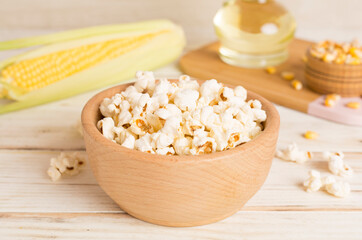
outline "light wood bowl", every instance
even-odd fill
[[[268,174],[275,151],[279,127],[279,115],[275,107],[267,100],[252,92],[248,92],[248,98],[260,100],[267,113],[267,118],[264,131],[252,141],[226,151],[197,156],[164,156],[141,152],[123,147],[105,138],[96,127],[96,123],[101,117],[99,106],[102,100],[124,90],[129,84],[125,84],[108,89],[92,97],[85,106],[82,113],[82,121],[86,150],[91,167],[100,186],[121,208],[129,214],[139,219],[156,224],[168,226],[195,226],[215,222],[225,218],[235,213],[260,189]]]
[[[342,95],[340,96],[349,97],[358,96],[362,95],[362,65],[347,65],[343,64],[327,63],[320,60],[312,56],[309,50],[307,52],[307,58],[308,60],[306,65],[305,74],[307,86],[314,91],[324,94],[335,93]]]

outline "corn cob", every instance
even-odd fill
[[[151,70],[167,63],[179,56],[184,45],[184,37],[181,29],[168,21],[164,20],[146,24],[143,30],[139,24],[133,31],[127,24],[123,27],[128,31],[121,31],[118,25],[116,33],[103,35],[101,29],[96,33],[92,32],[93,36],[89,38],[89,33],[84,34],[88,37],[74,40],[74,36],[62,34],[64,40],[66,36],[73,40],[44,46],[35,50],[0,63],[0,92],[3,96],[19,101],[0,107],[0,114],[60,99],[118,82],[132,77],[137,69]],[[17,42],[20,47],[27,46],[35,41],[29,39]],[[7,42],[8,48],[16,48],[16,44]],[[45,36],[40,42],[48,43]]]

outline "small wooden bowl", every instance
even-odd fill
[[[151,223],[168,226],[195,226],[215,222],[225,218],[235,213],[260,189],[268,174],[275,151],[279,127],[279,115],[275,107],[267,100],[252,92],[248,92],[248,98],[260,100],[267,113],[267,118],[264,131],[252,141],[226,151],[197,156],[166,156],[147,153],[123,147],[105,138],[96,127],[96,123],[101,117],[99,106],[102,100],[126,89],[131,84],[125,84],[108,89],[92,97],[85,106],[82,113],[82,122],[87,153],[91,167],[100,186],[124,211],[137,218]]]
[[[305,74],[307,86],[311,89],[319,93],[325,94],[334,93],[340,94],[342,96],[347,97],[358,96],[362,95],[362,65],[347,65],[343,64],[327,63],[320,60],[312,56],[308,49],[307,54],[308,61],[306,65]]]

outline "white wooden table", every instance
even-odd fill
[[[298,165],[275,159],[269,176],[264,186],[246,205],[240,212],[218,223],[192,228],[171,228],[152,225],[133,218],[123,212],[98,186],[88,166],[80,175],[63,179],[55,183],[51,182],[46,173],[50,158],[62,151],[84,151],[84,142],[75,127],[84,104],[96,92],[91,92],[79,96],[15,113],[0,116],[0,239],[159,239],[331,239],[362,239],[362,128],[347,126],[319,119],[282,107],[278,106],[281,117],[279,148],[295,140],[302,149],[314,151],[316,158],[304,165]],[[57,11],[65,16],[76,17],[76,9],[84,3],[88,6],[90,13],[102,12],[115,13],[112,4],[134,10],[142,1],[109,1],[109,5],[103,8],[100,0],[56,1],[35,0],[31,1],[20,0],[12,1],[0,0],[1,7],[0,14],[0,40],[48,32],[70,26],[68,18],[54,18],[50,13]],[[335,198],[323,192],[308,194],[303,190],[302,183],[306,178],[309,169],[319,169],[324,175],[328,172],[326,162],[322,160],[321,152],[325,150],[340,150],[345,152],[347,162],[355,169],[355,175],[350,181],[352,189],[351,195],[345,199]],[[212,30],[205,19],[194,17],[199,24],[191,24],[190,19],[183,21],[183,14],[196,13],[186,5],[197,1],[186,1],[176,4],[180,9],[176,17],[169,16],[162,4],[170,5],[169,1],[157,0],[159,12],[147,11],[149,17],[166,16],[183,24],[189,37],[188,50],[214,39]],[[352,36],[362,37],[361,25],[352,24],[349,29],[339,25],[334,32],[330,29],[318,31],[314,24],[324,25],[325,21],[313,21],[306,19],[303,11],[296,11],[297,19],[304,28],[298,32],[298,36],[314,40],[323,39],[323,33],[328,37],[342,38],[340,33],[346,32]],[[180,74],[176,62],[156,71],[156,76],[176,76]],[[211,16],[221,1],[216,1],[209,5],[207,1],[203,0],[197,4],[211,7],[205,10],[204,16]],[[320,134],[320,138],[314,141],[303,139],[302,134],[307,130],[314,130]],[[81,15],[71,26],[87,25],[89,15],[83,19]],[[23,15],[14,19],[14,14],[20,11],[26,16],[34,16],[38,13],[41,17],[25,21]],[[134,17],[124,10],[128,20],[144,19],[144,15],[139,14]],[[89,24],[103,23],[103,17],[96,15]],[[123,20],[111,14],[105,21]],[[303,5],[301,9],[311,7],[314,1],[306,1],[308,5]],[[1,60],[14,52],[0,53]],[[290,7],[297,9],[300,1]],[[337,1],[327,1],[338,5]],[[35,11],[26,11],[31,7]],[[48,23],[44,19],[52,19]]]

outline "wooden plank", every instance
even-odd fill
[[[251,69],[241,68],[229,65],[221,61],[218,55],[219,43],[211,43],[199,49],[189,52],[180,59],[180,64],[181,68],[185,73],[198,78],[205,79],[215,78],[223,82],[235,85],[242,85],[246,88],[261,95],[274,103],[304,112],[308,112],[308,105],[321,95],[314,92],[305,87],[301,91],[297,91],[290,86],[290,82],[281,78],[279,73],[282,71],[291,71],[295,73],[297,79],[304,81],[304,64],[301,59],[307,49],[312,43],[304,40],[294,39],[290,45],[289,50],[289,57],[287,61],[281,65],[277,66],[278,74],[271,75],[267,73],[262,69]]]
[[[107,196],[97,184],[88,166],[83,172],[77,176],[65,178],[53,184],[46,174],[46,170],[49,166],[49,159],[60,152],[54,151],[18,151],[0,150],[0,212],[91,212],[95,213],[102,212],[121,212],[120,208]],[[329,210],[362,211],[362,153],[346,153],[346,160],[354,169],[356,173],[350,181],[353,190],[349,198],[343,199],[333,197],[323,192],[309,194],[304,191],[301,184],[307,177],[309,168],[318,169],[324,174],[328,174],[326,161],[321,160],[321,154],[316,152],[314,160],[304,165],[299,165],[274,159],[270,174],[262,189],[245,205],[244,210],[273,211]]]
[[[166,239],[170,240],[187,239],[225,239],[229,240],[244,239],[262,240],[266,239],[275,240],[287,239],[300,240],[304,239],[337,240],[343,239],[354,240],[361,239],[362,230],[361,226],[362,218],[361,212],[266,212],[246,212],[242,211],[220,222],[203,226],[188,228],[179,228],[163,227],[143,222],[124,214],[11,214],[2,214],[0,220],[0,236],[4,239],[20,240],[35,239],[106,239],[133,239],[137,240],[148,239]]]

